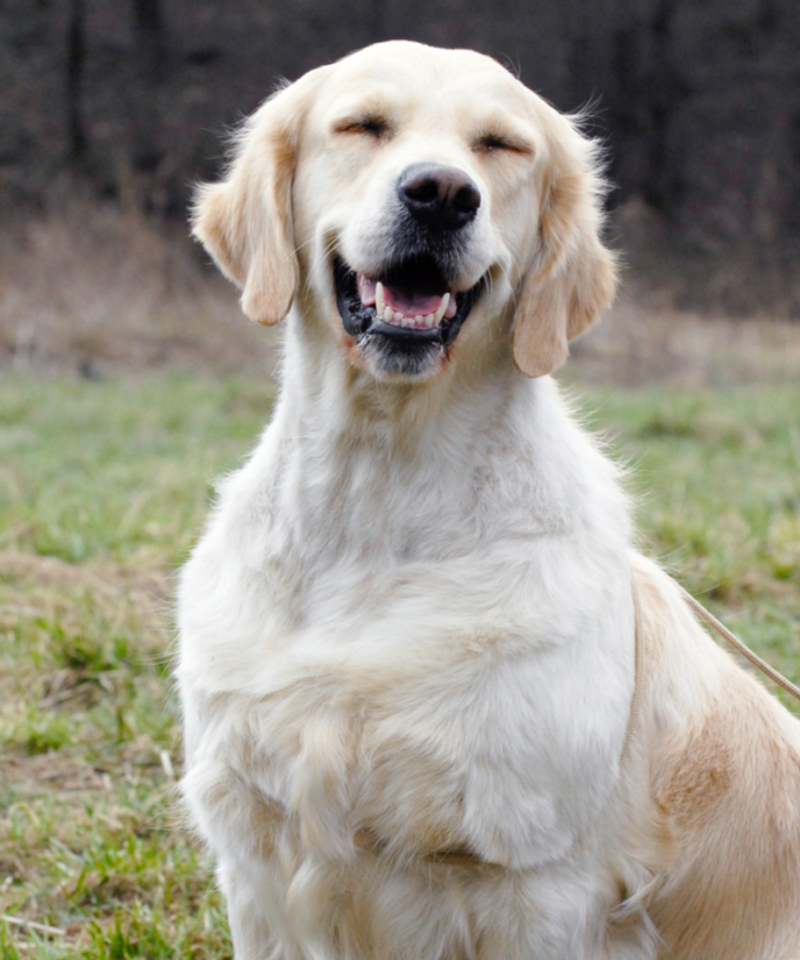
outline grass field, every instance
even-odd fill
[[[0,388],[0,915],[0,958],[220,958],[231,955],[223,904],[213,888],[209,863],[181,826],[172,800],[181,758],[176,705],[169,681],[170,609],[173,575],[201,528],[217,475],[239,464],[268,417],[273,391],[268,382],[207,380],[169,375],[101,382],[13,377],[4,373]],[[729,393],[657,389],[645,393],[595,388],[578,398],[590,424],[607,435],[609,448],[630,467],[628,486],[637,499],[641,542],[752,646],[797,683],[800,676],[800,387],[755,386]]]

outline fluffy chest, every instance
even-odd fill
[[[185,705],[187,757],[224,777],[233,766],[237,779],[272,799],[301,837],[315,837],[343,852],[361,829],[404,854],[465,846],[487,861],[526,867],[561,857],[597,820],[615,780],[632,692],[632,606],[625,548],[625,514],[617,509],[612,485],[602,517],[608,531],[554,522],[578,493],[562,483],[560,494],[545,496],[547,478],[526,467],[520,473],[537,481],[527,488],[519,477],[501,495],[492,483],[482,493],[470,484],[484,511],[482,521],[442,544],[433,523],[429,550],[420,538],[416,556],[405,555],[391,537],[403,527],[402,497],[386,499],[387,513],[394,517],[387,547],[366,535],[356,546],[324,536],[324,527],[308,522],[309,486],[267,448],[267,464],[256,457],[225,492],[223,507],[184,571],[181,593],[181,690]],[[527,523],[510,522],[506,505],[512,489]],[[351,517],[336,523],[347,535],[370,526]],[[286,517],[305,516],[303,525],[292,527]]]
[[[213,692],[210,668],[206,684],[184,685],[188,719],[196,717],[191,761],[209,776],[249,784],[254,803],[266,797],[280,812],[268,830],[290,833],[304,847],[322,857],[346,857],[360,837],[402,855],[424,855],[444,850],[467,849],[485,861],[526,868],[562,857],[594,824],[612,787],[627,714],[624,672],[613,662],[610,649],[530,638],[512,618],[475,624],[468,631],[459,623],[428,622],[410,615],[373,623],[362,637],[330,644],[312,630],[239,677],[239,691]]]
[[[209,694],[196,685],[185,689],[185,710],[199,725],[183,786],[198,823],[219,856],[223,871],[251,871],[273,930],[282,943],[306,943],[309,936],[326,943],[355,936],[370,955],[385,955],[392,945],[391,930],[412,913],[419,921],[402,956],[462,956],[476,937],[487,944],[487,956],[551,957],[554,943],[562,944],[564,956],[582,956],[576,947],[603,925],[601,905],[609,895],[592,871],[613,785],[627,714],[613,690],[618,683],[597,658],[585,663],[591,682],[564,681],[575,665],[559,645],[533,645],[507,622],[494,634],[485,626],[471,634],[428,636],[412,656],[400,654],[391,634],[382,646],[376,633],[337,650],[305,642],[303,656],[273,658],[270,689]],[[498,931],[520,930],[510,942],[492,944]],[[609,683],[595,682],[603,672]]]

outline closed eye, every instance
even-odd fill
[[[512,139],[501,134],[489,132],[477,137],[473,143],[473,148],[476,152],[483,153],[490,153],[496,151],[503,151],[521,154],[530,154],[533,152],[531,147],[526,143]]]
[[[386,119],[378,115],[368,114],[355,119],[349,118],[338,122],[334,128],[337,133],[363,134],[378,140],[390,132],[390,126]]]

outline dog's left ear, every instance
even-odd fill
[[[613,299],[617,284],[615,255],[601,243],[603,180],[600,174],[596,145],[581,135],[569,119],[557,114],[547,126],[549,155],[545,177],[539,229],[539,246],[536,258],[523,282],[517,305],[515,324],[512,331],[512,346],[514,362],[520,371],[530,377],[542,376],[558,368],[568,357],[568,343],[594,323]]]
[[[192,221],[193,234],[204,244],[224,274],[242,289],[241,304],[245,314],[261,324],[274,325],[289,311],[298,284],[299,270],[293,235],[291,197],[297,136],[320,71],[313,71],[273,96],[247,120],[238,134],[238,148],[226,179],[221,183],[201,185],[197,194]]]

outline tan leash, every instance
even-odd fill
[[[724,639],[752,664],[786,692],[800,701],[800,688],[784,676],[752,651],[690,594],[682,586],[678,585],[682,597],[698,619]],[[634,689],[626,734],[621,754],[621,761],[626,756],[633,735],[635,723],[641,705],[642,693],[641,660],[642,656],[642,613],[638,586],[634,575],[631,580],[634,609],[635,643],[635,674]]]
[[[634,674],[634,689],[626,733],[620,757],[620,763],[625,758],[634,732],[635,722],[639,711],[643,693],[643,687],[641,663],[642,657],[642,613],[640,597],[635,575],[631,579],[634,613],[634,641],[635,645]]]
[[[697,617],[724,639],[753,665],[789,694],[800,701],[800,688],[785,677],[753,652],[692,596],[682,587],[680,588],[683,598],[687,604]]]

